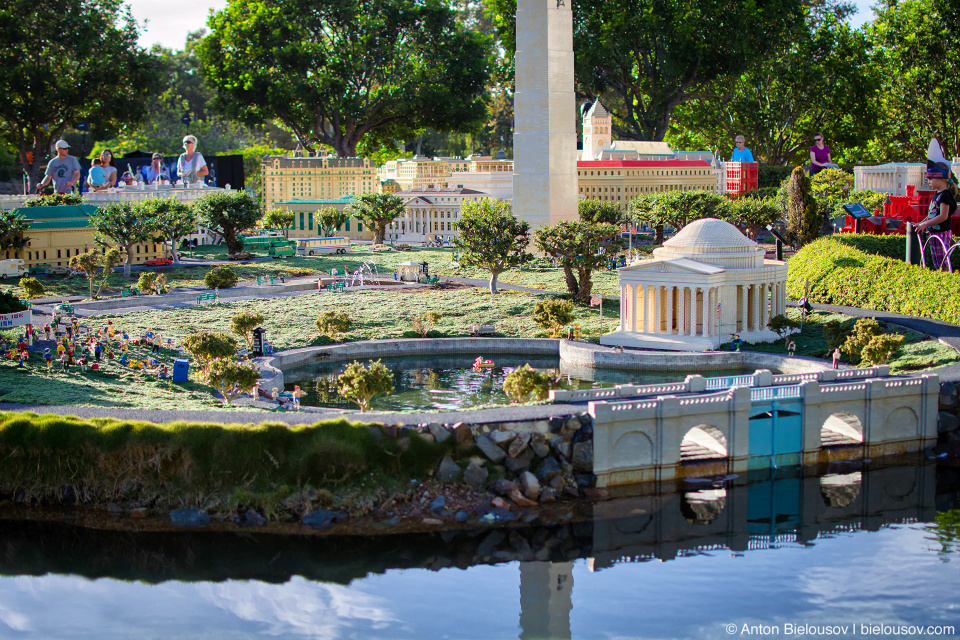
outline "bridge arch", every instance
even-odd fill
[[[914,438],[919,434],[919,419],[916,413],[911,407],[905,406],[901,406],[888,413],[884,422],[883,433],[884,439],[891,440]]]
[[[728,457],[727,439],[722,431],[713,425],[701,424],[688,429],[681,440],[680,453],[680,463],[687,463],[723,459]]]
[[[654,464],[653,445],[652,441],[648,435],[639,431],[633,431],[624,434],[617,439],[613,451],[613,464],[620,466],[642,466]]]
[[[683,494],[680,506],[681,513],[688,523],[695,525],[708,525],[721,515],[725,508],[726,502],[726,488],[713,488],[694,491],[688,491]]]
[[[841,411],[831,414],[823,423],[820,434],[822,447],[859,445],[863,443],[863,424],[859,416],[853,413]]]
[[[825,505],[829,508],[845,508],[852,504],[860,494],[862,475],[859,470],[851,473],[841,474],[828,474],[820,477],[820,492]]]

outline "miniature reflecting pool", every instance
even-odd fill
[[[582,389],[611,387],[617,384],[643,384],[682,381],[690,372],[629,371],[572,366],[556,357],[512,355],[489,356],[495,365],[477,370],[472,366],[477,355],[382,358],[382,362],[394,373],[394,393],[374,398],[371,409],[382,411],[425,410],[458,410],[511,403],[502,388],[508,373],[526,364],[543,371],[558,370],[562,377],[562,389]],[[336,379],[348,363],[339,361],[289,369],[284,372],[285,391],[293,391],[295,384],[308,394],[300,401],[305,405],[356,409],[356,404],[340,396],[336,390]],[[702,373],[707,376],[739,375],[753,372],[742,370],[724,370]],[[361,359],[365,366],[369,359]]]
[[[79,527],[61,522],[26,522],[0,518],[0,537],[4,546],[0,583],[0,638],[255,638],[529,640],[788,638],[879,638],[956,637],[960,630],[960,519],[957,469],[924,464],[884,469],[839,465],[819,477],[809,469],[780,469],[746,483],[705,481],[655,495],[617,498],[582,507],[591,517],[545,517],[507,529],[473,528],[430,533],[351,536],[278,535],[260,531],[145,533]]]

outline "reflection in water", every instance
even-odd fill
[[[527,363],[541,371],[560,370],[563,389],[585,389],[612,386],[616,384],[683,381],[687,374],[675,372],[643,372],[576,367],[560,362],[558,357],[500,355],[490,357],[495,363],[494,368],[477,370],[472,367],[476,354],[460,356],[394,357],[381,360],[394,373],[394,392],[387,396],[379,396],[372,401],[372,409],[382,411],[419,410],[460,410],[510,402],[502,389],[506,374]],[[338,362],[314,365],[287,370],[284,375],[287,391],[298,385],[308,393],[301,401],[302,405],[344,408],[356,408],[355,404],[339,395],[336,389],[336,379],[348,363]],[[719,371],[708,375],[733,375],[744,371]]]
[[[952,563],[958,552],[957,479],[937,485],[935,465],[850,469],[840,465],[822,478],[805,469],[783,469],[751,477],[685,483],[682,492],[666,487],[638,495],[622,495],[591,505],[592,518],[582,519],[579,511],[552,514],[536,525],[380,536],[277,535],[251,529],[240,532],[135,533],[88,529],[63,523],[0,520],[0,575],[0,616],[0,638],[57,637],[58,625],[71,628],[75,637],[133,636],[202,637],[441,638],[499,638],[544,639],[618,637],[724,638],[722,623],[750,621],[773,624],[780,620],[835,623],[841,618],[960,625],[954,601],[960,578]]]

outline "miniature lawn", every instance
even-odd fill
[[[329,338],[319,336],[314,320],[327,310],[346,310],[355,321],[352,330],[337,337],[342,341],[420,337],[412,331],[411,316],[437,310],[443,316],[429,336],[468,336],[471,325],[494,324],[498,335],[517,337],[548,337],[532,320],[533,307],[545,295],[508,291],[492,296],[483,289],[446,284],[443,288],[426,287],[413,290],[367,290],[338,293],[312,293],[295,296],[221,303],[187,308],[137,311],[88,318],[82,322],[97,331],[111,320],[117,329],[133,337],[147,331],[160,332],[165,339],[181,340],[192,333],[203,330],[230,332],[230,318],[240,311],[257,311],[264,315],[268,341],[278,350],[330,343]],[[35,354],[26,369],[18,369],[15,361],[0,362],[0,402],[131,407],[150,409],[206,410],[219,408],[222,404],[207,388],[194,382],[181,385],[154,379],[103,359],[104,373],[81,373],[77,367],[64,374],[56,365],[49,373],[39,356]],[[585,338],[597,341],[601,324],[597,307],[576,307],[575,314]],[[618,304],[604,305],[604,331],[609,331],[618,323]],[[172,368],[173,360],[183,356],[172,350],[163,350],[156,359]],[[133,358],[152,357],[145,349],[133,348]]]
[[[924,334],[896,325],[886,325],[887,333],[898,333],[905,336],[905,342],[889,364],[892,372],[897,373],[914,372],[953,364],[960,361],[960,354],[952,348],[937,341]],[[795,333],[790,336],[797,343],[796,355],[827,359],[831,359],[831,351],[823,334],[823,328],[830,320],[839,320],[852,329],[857,319],[845,315],[819,311],[813,311],[808,316],[800,333]],[[781,339],[773,343],[744,343],[742,349],[771,353],[786,354],[785,340]],[[800,322],[800,311],[795,309],[787,309],[787,316],[794,320]],[[841,362],[848,362],[845,354]]]

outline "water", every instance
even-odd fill
[[[846,638],[915,637],[919,634],[863,633],[863,625],[953,625],[954,633],[934,637],[956,637],[960,630],[959,470],[929,465],[862,469],[847,463],[820,477],[794,469],[758,477],[748,484],[703,481],[649,496],[623,496],[591,506],[592,519],[555,517],[549,523],[512,529],[348,537],[205,532],[140,534],[94,530],[54,523],[32,524],[1,520],[0,638],[219,638],[532,639],[793,637],[826,638],[824,633],[801,634],[787,625],[836,625]],[[757,627],[754,633],[741,633],[744,625]]]
[[[394,357],[381,360],[394,373],[394,393],[374,398],[371,409],[383,411],[420,410],[460,410],[499,404],[509,404],[510,400],[503,391],[503,382],[509,372],[528,363],[541,371],[558,370],[562,376],[561,388],[576,389],[611,387],[617,384],[640,384],[682,381],[689,373],[683,372],[632,371],[580,367],[561,362],[558,357],[504,355],[486,357],[496,363],[492,369],[474,370],[472,366],[477,354],[461,356]],[[336,379],[348,363],[336,362],[306,366],[284,371],[286,391],[292,391],[297,384],[308,394],[301,401],[303,405],[348,408],[356,408],[356,404],[340,396],[336,390]],[[735,375],[753,373],[740,370],[705,372],[709,376]]]

